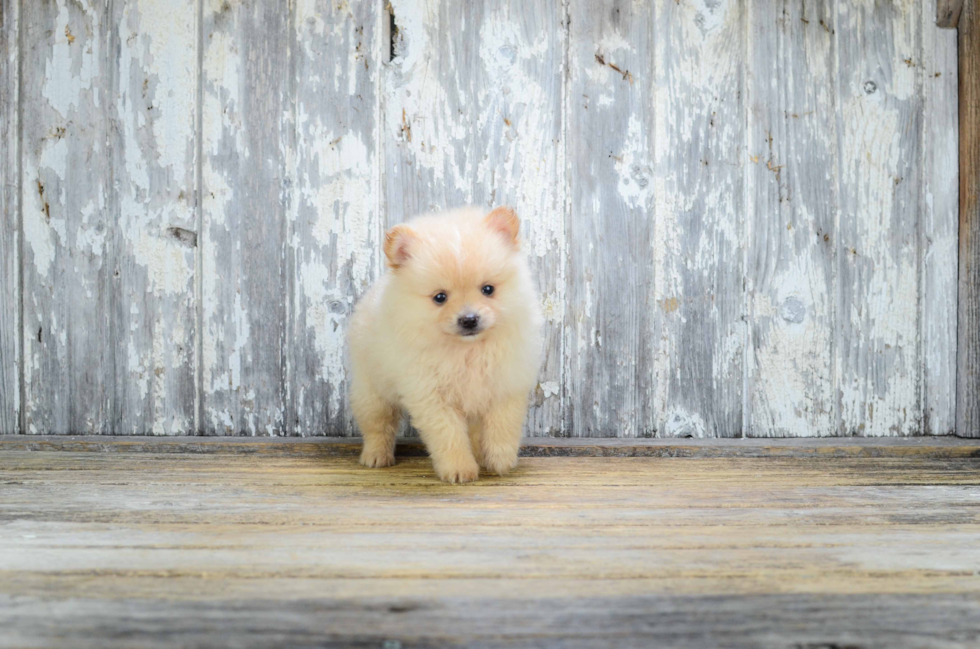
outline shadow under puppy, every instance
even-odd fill
[[[516,466],[529,392],[535,384],[540,363],[542,317],[519,239],[519,219],[512,209],[501,206],[489,212],[471,207],[418,217],[387,232],[384,249],[389,270],[372,286],[355,308],[349,332],[353,374],[351,392],[352,410],[363,437],[361,463],[372,468],[394,465],[395,436],[404,410],[409,414],[428,451],[437,476],[448,483],[477,480],[480,467],[501,475]]]

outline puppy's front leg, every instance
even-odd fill
[[[499,475],[503,475],[516,466],[523,428],[523,424],[527,409],[527,395],[512,395],[493,405],[484,417],[481,441],[482,445],[483,466]]]
[[[363,446],[360,458],[361,464],[370,467],[388,467],[395,463],[394,451],[396,435],[401,416],[399,409],[384,400],[361,382],[355,381],[352,393],[352,409],[363,438]]]
[[[456,410],[430,399],[407,405],[412,422],[419,431],[433,462],[434,470],[439,478],[449,483],[461,483],[476,480],[479,472],[479,467],[471,450],[466,420]]]

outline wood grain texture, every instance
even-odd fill
[[[957,28],[961,12],[964,4],[964,0],[937,0],[934,23],[939,27],[944,28]],[[932,15],[927,16],[932,20]],[[929,3],[924,3],[927,7]]]
[[[291,193],[287,186],[287,152],[289,143],[290,85],[289,49],[291,24],[290,4],[277,2],[249,3],[205,0],[203,11],[204,30],[202,119],[203,181],[200,300],[202,312],[201,404],[200,431],[206,434],[274,434],[284,429],[286,412],[285,363],[288,282],[285,265],[288,199]]]
[[[933,0],[926,0],[921,5],[921,58],[916,67],[922,95],[922,129],[921,160],[916,162],[922,172],[919,212],[920,315],[920,383],[922,416],[920,434],[937,435],[954,434],[956,429],[956,404],[957,276],[958,136],[957,113],[957,48],[955,32],[939,29],[934,24]]]
[[[956,431],[959,436],[980,437],[980,4],[975,0],[966,0],[959,24],[958,37],[959,67],[959,240],[957,381],[957,400]]]
[[[565,243],[562,130],[563,19],[560,2],[524,3],[516,0],[497,4],[442,2],[435,0],[394,0],[390,6],[396,28],[393,43],[394,58],[385,66],[383,78],[386,228],[413,215],[464,204],[513,206],[522,220],[522,236],[543,304],[547,333],[543,365],[525,431],[533,435],[560,434],[563,430],[562,328],[565,315]]]
[[[971,647],[980,639],[978,512],[963,503],[980,493],[977,458],[525,458],[515,474],[459,487],[436,482],[427,458],[409,458],[386,470],[364,469],[351,457],[208,454],[25,452],[2,450],[0,470],[5,479],[0,519],[0,643],[12,645],[77,646],[79,637],[96,646],[242,645],[377,646],[384,640],[415,646],[721,646],[733,647],[910,646]],[[316,446],[305,440],[255,441],[258,446]]]
[[[287,264],[290,291],[287,363],[288,414],[285,431],[293,435],[349,434],[355,430],[347,404],[346,328],[355,301],[377,275],[381,265],[380,160],[380,85],[382,5],[369,2],[341,3],[324,0],[295,3],[289,73],[292,141],[289,159],[291,180]]]
[[[800,3],[794,0],[777,3],[751,0],[748,5],[749,17],[747,107],[748,112],[747,193],[751,209],[746,213],[748,318],[750,323],[745,430],[747,436],[826,436],[835,433],[837,417],[834,362],[836,274],[835,253],[838,194],[833,182],[837,172],[836,78],[834,64],[834,2]]]
[[[840,214],[837,247],[838,285],[838,342],[836,347],[840,401],[839,435],[910,435],[921,428],[919,309],[920,304],[917,239],[922,117],[916,66],[922,65],[918,45],[919,4],[910,0],[887,3],[863,1],[838,4],[837,26],[839,78],[838,133],[840,140]]]
[[[114,357],[122,351],[112,339],[112,295],[118,283],[113,246],[117,224],[111,220],[109,198],[113,188],[107,147],[113,103],[109,88],[109,29],[106,3],[98,0],[22,3],[22,150],[23,273],[24,433],[111,433]]]
[[[20,433],[21,393],[21,333],[20,200],[19,192],[20,174],[20,100],[19,50],[20,8],[18,0],[1,0],[0,5],[0,434]]]
[[[654,404],[660,436],[728,437],[742,435],[746,330],[744,282],[745,190],[745,126],[742,97],[746,69],[745,6],[743,0],[679,3],[672,0],[656,0],[654,7],[654,87],[655,153],[652,185],[655,198],[654,250],[655,303],[647,306],[657,313]]]
[[[111,431],[117,434],[177,434],[195,429],[197,315],[195,286],[198,237],[197,198],[197,155],[198,4],[196,0],[162,3],[155,0],[114,0],[108,3],[108,58],[106,84],[110,100],[109,163],[112,173],[112,189],[106,196],[109,222],[114,223],[105,240],[111,248],[112,280],[108,287],[114,365],[106,381],[112,386]]]
[[[653,436],[658,428],[652,395],[654,387],[654,358],[660,342],[655,326],[654,265],[651,252],[654,248],[654,76],[653,72],[654,8],[650,1],[608,3],[600,0],[572,0],[567,7],[569,15],[566,155],[570,190],[566,242],[568,260],[565,321],[566,381],[568,396],[565,429],[574,436],[631,437]]]

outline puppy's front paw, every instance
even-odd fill
[[[391,466],[395,464],[395,458],[393,452],[382,449],[371,449],[364,447],[360,456],[360,463],[366,467],[377,468],[382,468]]]
[[[435,472],[440,479],[449,483],[462,483],[475,481],[478,477],[479,473],[479,466],[473,459],[470,462],[442,463],[434,465]]]
[[[518,450],[509,448],[492,448],[483,450],[483,465],[487,470],[500,475],[504,475],[517,466],[518,460]]]

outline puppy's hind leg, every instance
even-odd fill
[[[355,383],[352,393],[352,409],[363,438],[363,446],[359,462],[366,466],[375,468],[388,467],[395,463],[394,451],[396,434],[401,417],[401,413],[398,407],[386,401],[369,388]]]

